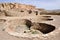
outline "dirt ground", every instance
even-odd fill
[[[3,31],[3,27],[4,27],[3,23],[0,23],[0,40],[60,40],[60,30],[59,32],[60,28],[60,16],[52,16],[53,19],[54,17],[54,21],[52,23],[51,21],[49,22],[50,21],[44,23],[46,23],[51,24],[55,26],[57,31],[55,31],[55,36],[49,37],[49,35],[47,39],[44,39],[40,38],[42,39],[35,37],[37,38],[31,38],[21,37],[17,37],[9,35],[7,32]],[[59,30],[58,31],[58,29],[59,29]]]

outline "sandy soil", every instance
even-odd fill
[[[0,40],[40,40],[39,38],[38,39],[35,39],[35,38],[23,38],[22,36],[20,39],[19,37],[14,37],[14,36],[9,35],[8,33],[6,33],[5,31],[3,31],[3,27],[4,27],[3,23],[0,23]],[[54,16],[52,18],[54,18],[54,21],[52,22],[50,21],[50,22],[45,22],[45,23],[48,23],[53,25],[55,25],[56,28],[60,28],[60,16]],[[52,37],[47,39],[41,39],[41,40],[60,40],[60,31],[58,31],[59,33],[58,34],[55,34],[56,36],[52,38]],[[57,29],[56,30],[57,30]]]

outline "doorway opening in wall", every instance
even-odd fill
[[[22,9],[21,12],[24,12]]]
[[[36,15],[38,15],[38,11],[35,11]]]
[[[30,15],[32,12],[31,10],[28,11]]]

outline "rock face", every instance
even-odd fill
[[[5,32],[7,32],[7,34],[15,36],[16,37],[18,37],[22,40],[59,40],[60,38],[59,39],[60,35],[59,32],[60,34],[60,22],[59,24],[60,18],[59,20],[60,16],[57,15],[60,15],[60,12],[58,11],[59,12],[48,10],[43,9],[39,8],[34,7],[36,6],[22,4],[16,3],[0,3],[0,26],[4,26],[2,30]],[[8,37],[7,35],[5,36]],[[3,33],[2,31],[1,33]],[[8,38],[8,40],[9,40],[9,39]]]
[[[1,3],[0,6],[2,8],[11,9],[18,8],[29,9],[34,9],[35,7],[35,6],[22,4],[17,3],[19,4],[15,3]]]
[[[44,10],[43,11],[45,10],[43,9],[39,9],[34,6],[30,5],[21,4],[13,3],[1,3],[0,6],[0,10],[3,11],[4,11],[6,16],[29,16],[29,14],[33,16],[34,15],[35,16],[36,15],[40,15],[40,11]]]

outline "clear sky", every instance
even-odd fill
[[[60,0],[0,0],[0,2],[15,2],[24,4],[28,4],[33,5],[39,8],[50,9],[50,10],[53,9],[60,9]]]

